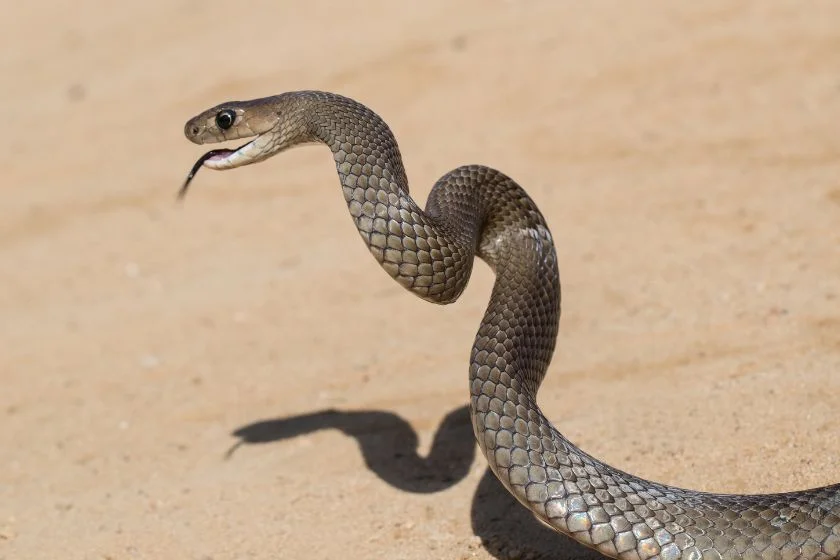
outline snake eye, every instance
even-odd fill
[[[229,129],[233,124],[236,118],[236,113],[230,109],[226,109],[219,112],[216,116],[215,121],[217,125],[220,129],[225,130]]]

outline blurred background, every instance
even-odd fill
[[[700,3],[592,1],[338,2],[21,2],[5,5],[0,41],[0,376],[0,559],[245,558],[575,558],[594,555],[540,527],[498,487],[475,448],[466,414],[468,354],[493,281],[488,268],[477,265],[470,287],[456,304],[440,308],[412,297],[377,267],[349,220],[328,149],[308,146],[226,174],[202,170],[182,205],[174,197],[190,166],[204,150],[182,136],[186,119],[217,103],[304,89],[329,90],[355,98],[381,114],[398,138],[414,196],[422,205],[436,178],[465,162],[491,165],[516,178],[537,201],[558,242],[564,301],[558,350],[539,400],[562,431],[589,452],[628,472],[685,487],[726,492],[780,492],[839,480],[840,321],[840,3],[712,0]]]

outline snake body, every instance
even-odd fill
[[[412,199],[396,138],[383,120],[366,106],[335,93],[299,91],[254,100],[222,103],[188,120],[184,130],[188,139],[199,144],[255,137],[237,150],[214,150],[199,162],[213,169],[226,169],[257,162],[298,144],[320,142],[331,148],[347,207],[365,244],[384,270],[404,287],[423,299],[440,304],[453,303],[466,288],[475,256],[486,262],[497,276],[472,349],[469,368],[470,408],[475,437],[491,468],[508,490],[543,523],[610,557],[635,560],[712,559],[716,558],[813,559],[840,558],[840,484],[790,493],[755,495],[714,494],[687,490],[645,480],[612,467],[582,451],[559,432],[541,411],[535,399],[554,352],[559,323],[561,291],[555,247],[548,225],[533,200],[514,180],[497,170],[481,165],[461,166],[445,174],[434,185],[424,210]]]

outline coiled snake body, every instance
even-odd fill
[[[425,300],[441,304],[454,302],[467,285],[475,255],[485,261],[497,275],[492,294],[472,348],[469,373],[471,415],[475,436],[494,473],[511,493],[541,521],[608,556],[623,559],[793,558],[812,559],[840,558],[840,484],[797,492],[762,495],[727,495],[696,492],[648,481],[611,467],[577,448],[548,421],[534,400],[554,352],[560,313],[560,284],[555,249],[549,228],[534,202],[519,185],[499,171],[480,165],[462,166],[447,173],[435,183],[424,211],[409,195],[408,183],[396,140],[385,122],[368,108],[346,97],[324,92],[300,91],[255,100],[223,103],[205,111],[185,123],[186,138],[200,144],[255,137],[237,150],[211,150],[196,163],[181,192],[182,196],[200,165],[226,170],[259,161],[302,143],[321,142],[331,148],[348,209],[364,242],[384,270],[407,289]]]

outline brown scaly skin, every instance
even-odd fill
[[[656,483],[622,472],[586,454],[563,436],[544,416],[534,400],[554,352],[560,313],[560,286],[555,249],[548,226],[533,201],[519,185],[497,170],[477,165],[458,167],[437,180],[423,211],[409,195],[407,179],[396,140],[384,121],[368,108],[348,98],[326,92],[300,91],[255,100],[220,104],[189,120],[184,128],[187,138],[199,144],[256,136],[254,143],[235,151],[226,150],[203,163],[210,168],[225,169],[253,163],[302,143],[321,142],[331,148],[346,202],[361,237],[383,269],[406,288],[425,300],[441,304],[454,302],[466,287],[476,255],[496,272],[495,285],[472,350],[470,368],[471,410],[475,435],[494,473],[516,498],[549,526],[611,557],[625,559],[713,559],[717,558],[806,559],[840,559],[840,485],[788,493],[764,495],[725,495],[696,492]],[[233,118],[221,128],[216,117],[225,110]]]

